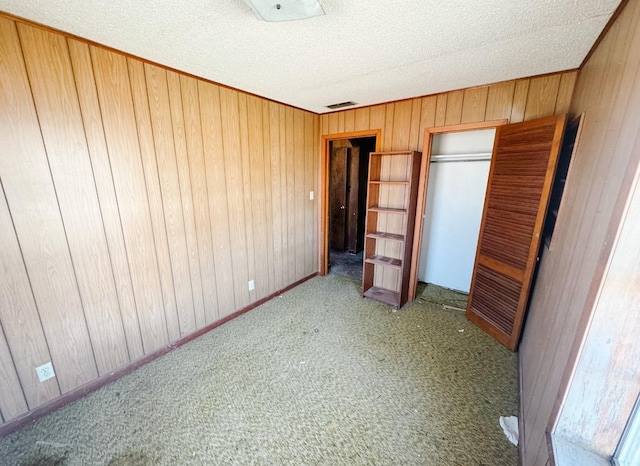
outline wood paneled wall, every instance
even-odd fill
[[[423,150],[424,128],[503,119],[509,119],[510,124],[550,115],[568,112],[577,72],[569,71],[560,73],[499,83],[491,85],[466,89],[385,104],[320,115],[321,135],[329,135],[374,129],[382,129],[381,150]]]
[[[424,97],[320,115],[321,131],[322,136],[359,131],[381,129],[381,150],[415,150],[422,151],[425,128],[507,119],[513,123],[568,112],[577,72],[570,71],[560,73],[494,84],[486,86],[453,91]],[[374,285],[389,289],[395,289],[400,278],[397,270],[376,270]],[[398,245],[378,244],[376,253],[399,258]],[[393,231],[399,229],[398,225],[379,225],[380,230]]]
[[[549,460],[545,431],[552,428],[569,388],[581,378],[587,381],[588,390],[582,387],[570,406],[584,436],[569,439],[577,444],[589,444],[594,451],[611,455],[620,432],[620,421],[624,422],[638,389],[638,334],[629,335],[637,326],[638,280],[637,235],[632,246],[627,232],[637,230],[637,219],[624,218],[638,208],[628,201],[640,159],[638,140],[640,123],[640,2],[629,2],[578,75],[571,114],[586,112],[581,138],[571,168],[550,251],[544,252],[521,347],[521,366],[523,389],[524,436],[521,440],[524,465],[544,465]],[[587,356],[598,356],[584,362],[585,372],[581,375],[576,363],[582,344]],[[593,391],[605,384],[608,398],[594,397]],[[613,256],[612,248],[618,239],[618,248]],[[589,321],[593,331],[588,333]]]
[[[317,191],[319,116],[196,79],[0,15],[0,412],[0,421],[7,421],[237,311],[317,271],[317,201],[309,201],[309,191]],[[35,367],[52,360],[57,377],[40,384]],[[255,280],[255,289],[250,292],[247,281]]]

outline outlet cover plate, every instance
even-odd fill
[[[55,377],[55,373],[51,362],[46,363],[40,366],[36,367],[36,371],[39,381],[43,382],[51,378]]]
[[[254,290],[255,287],[254,280],[250,280],[248,283],[248,287],[250,291]]]

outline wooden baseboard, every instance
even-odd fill
[[[227,316],[148,354],[113,371],[103,375],[52,400],[37,407],[32,410],[12,419],[0,426],[0,437],[8,434],[72,402],[77,400],[98,389],[121,378],[148,363],[187,343],[201,336],[219,326],[257,307],[291,289],[318,275],[317,272],[310,275]]]

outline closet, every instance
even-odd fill
[[[422,218],[423,224],[421,242],[418,270],[418,280],[424,282],[467,293],[470,291],[471,280],[486,190],[495,133],[495,128],[475,130],[447,132],[433,135],[431,146],[431,156],[426,201]]]

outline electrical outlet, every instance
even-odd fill
[[[248,283],[248,287],[250,291],[254,290],[255,286],[254,280],[250,280]]]
[[[314,200],[314,191],[310,191],[309,196],[309,200]]]
[[[36,367],[36,371],[39,381],[43,382],[51,378],[55,377],[55,373],[51,362],[46,363],[40,366]]]

